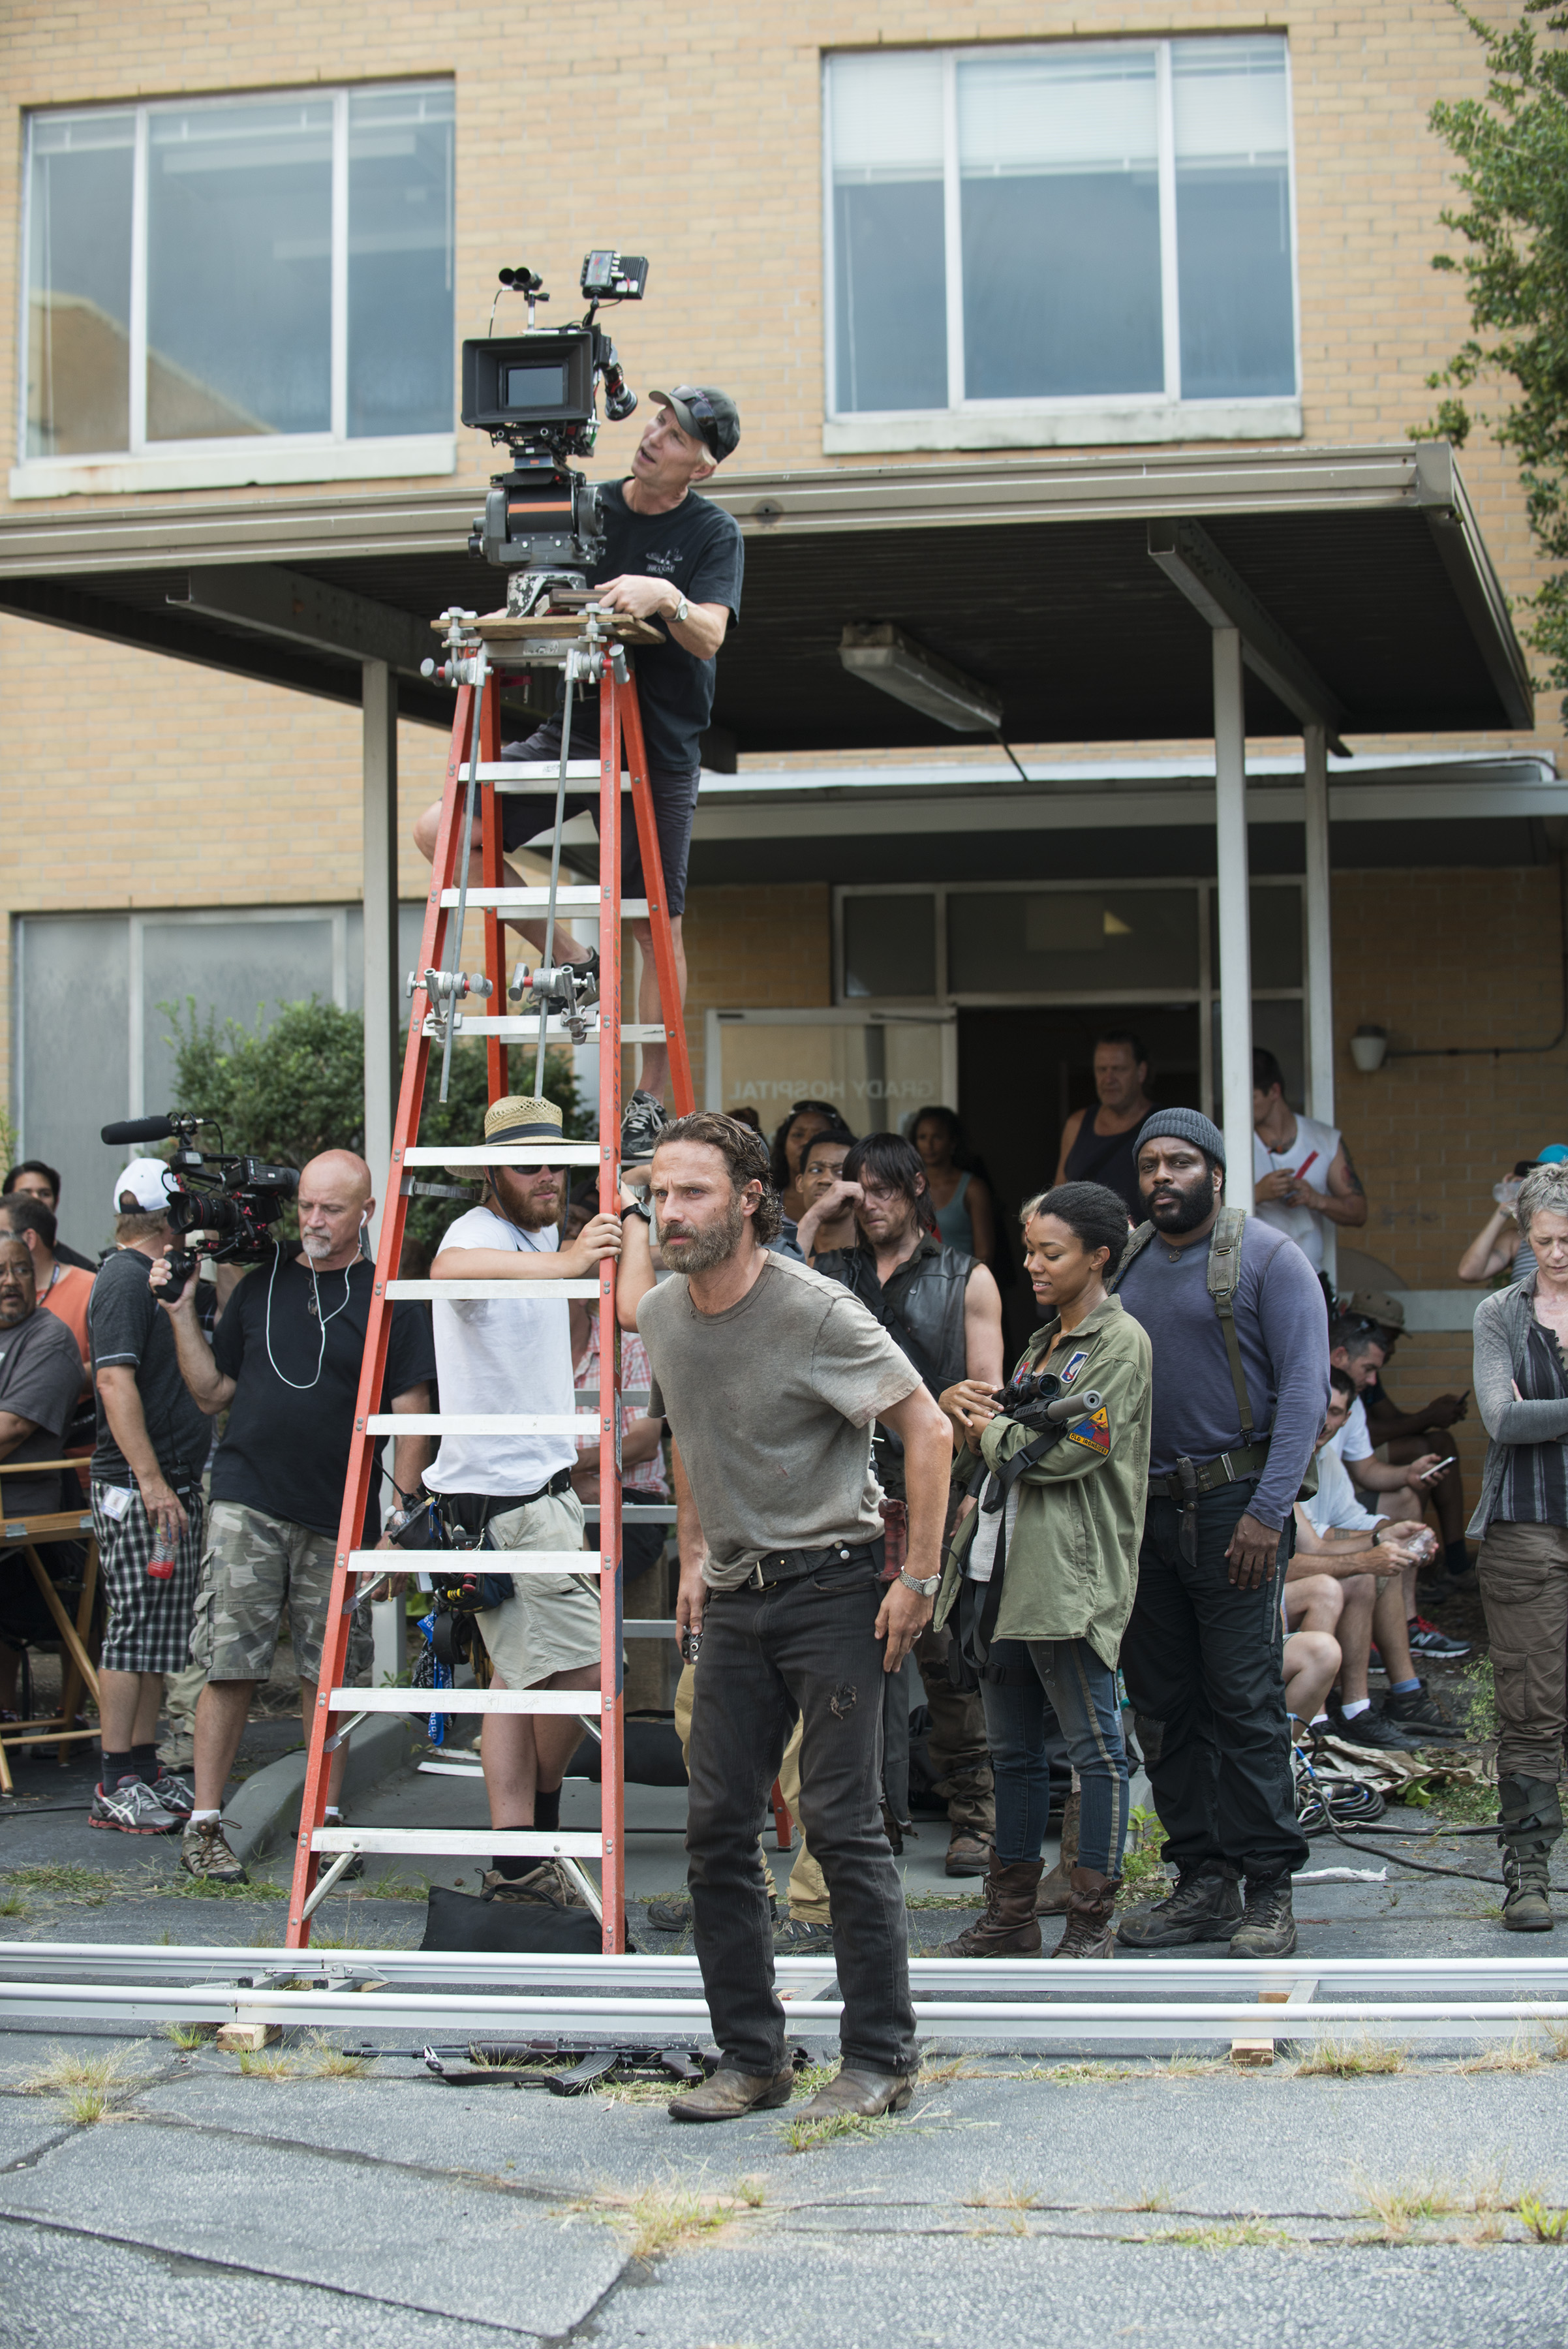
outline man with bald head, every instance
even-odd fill
[[[297,1250],[282,1244],[238,1284],[208,1344],[196,1316],[191,1286],[165,1307],[185,1385],[203,1413],[230,1412],[213,1464],[210,1513],[190,1654],[208,1673],[195,1713],[195,1804],[184,1834],[182,1862],[192,1874],[220,1882],[244,1881],[244,1871],[224,1837],[220,1806],[256,1684],[270,1675],[286,1600],[306,1724],[315,1703],[335,1547],[348,1472],[374,1269],[362,1240],[375,1206],[369,1167],[357,1154],[335,1149],[310,1161],[299,1177]],[[429,1412],[435,1363],[427,1309],[419,1304],[394,1304],[381,1409],[407,1414]],[[391,1475],[400,1493],[418,1492],[431,1448],[423,1435],[396,1438]],[[369,1625],[357,1614],[349,1642],[348,1676],[369,1661]],[[346,1745],[335,1753],[327,1818],[335,1823]],[[380,1516],[373,1491],[363,1537],[368,1547],[377,1542]],[[160,1266],[151,1276],[156,1296],[167,1278]]]

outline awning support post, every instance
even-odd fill
[[[1227,1151],[1226,1204],[1251,1211],[1253,1204],[1253,1160],[1249,870],[1245,785],[1245,736],[1242,639],[1239,629],[1222,626],[1212,632],[1221,1065],[1220,1081],[1221,1123]]]
[[[1331,1127],[1334,1122],[1334,1079],[1326,728],[1322,722],[1308,722],[1304,728],[1304,820],[1305,840],[1304,976],[1307,1075],[1305,1109],[1309,1116]],[[1337,1278],[1337,1236],[1334,1225],[1323,1222],[1323,1270],[1332,1284]]]
[[[381,1170],[390,1165],[393,1107],[399,1045],[398,873],[397,683],[395,674],[384,660],[362,662],[364,1055],[366,1117],[365,1156],[371,1168]],[[373,1248],[386,1202],[382,1201],[369,1236]]]

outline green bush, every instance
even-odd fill
[[[266,1006],[259,1006],[254,1031],[209,1009],[202,1019],[191,997],[181,1006],[160,1004],[174,1030],[166,1040],[175,1055],[179,1104],[220,1122],[225,1148],[300,1168],[326,1148],[364,1151],[363,1016],[314,998],[279,1006],[269,1023]],[[488,1093],[485,1045],[475,1039],[454,1041],[448,1101],[439,1102],[440,1055],[431,1050],[418,1140],[426,1144],[482,1142]],[[568,1050],[556,1049],[546,1056],[545,1093],[562,1108],[566,1137],[581,1138],[588,1124]],[[409,1206],[408,1235],[433,1244],[463,1209],[460,1201],[414,1198]],[[514,1047],[510,1080],[518,1088],[532,1081],[534,1056]],[[372,1169],[379,1196],[389,1170]],[[430,1168],[420,1179],[452,1180]]]

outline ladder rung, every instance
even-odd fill
[[[394,1687],[373,1689],[339,1688],[329,1692],[328,1713],[485,1713],[587,1715],[601,1713],[604,1705],[599,1692],[592,1690],[502,1690],[408,1688]]]
[[[592,1413],[554,1414],[488,1414],[436,1413],[373,1414],[366,1419],[362,1432],[373,1435],[447,1433],[501,1436],[505,1434],[565,1435],[599,1432],[598,1415]]]
[[[472,1551],[394,1549],[390,1550],[356,1550],[349,1554],[348,1569],[382,1576],[453,1570],[463,1560],[481,1558],[493,1562],[485,1570],[514,1574],[576,1573],[597,1576],[602,1569],[599,1551],[535,1550],[531,1549]]]
[[[315,1829],[311,1840],[311,1849],[320,1853],[356,1852],[392,1854],[429,1853],[454,1857],[487,1856],[497,1852],[520,1856],[602,1857],[602,1836],[597,1831],[553,1831],[459,1828],[416,1830],[379,1827],[337,1826]]]
[[[518,910],[547,908],[551,894],[546,887],[471,887],[466,894],[466,910]],[[555,895],[557,911],[602,911],[601,893],[597,886],[560,886]],[[649,910],[647,898],[622,898],[621,914],[623,919],[647,918]],[[455,908],[460,901],[460,892],[454,887],[441,892],[440,903],[443,908]]]
[[[622,1627],[623,1637],[630,1639],[675,1639],[679,1629],[674,1619],[623,1619]]]
[[[622,1524],[661,1524],[672,1526],[677,1523],[677,1511],[673,1506],[640,1505],[622,1502]],[[584,1514],[586,1518],[597,1518],[601,1513],[599,1505],[585,1505]]]
[[[536,1042],[538,1031],[537,1014],[479,1015],[462,1011],[460,1034],[492,1037],[517,1043]],[[667,1040],[663,1024],[623,1022],[619,1031],[621,1043],[659,1043]],[[546,1041],[566,1040],[569,1032],[564,1023],[550,1019],[546,1025]],[[583,1040],[586,1045],[598,1042],[603,1035],[602,1026],[590,1025]],[[551,1154],[547,1144],[539,1155],[548,1164],[562,1164],[564,1154],[558,1149]],[[442,1154],[443,1164],[452,1164],[462,1163],[455,1154]],[[492,1163],[496,1154],[492,1154],[485,1163]]]
[[[558,783],[560,771],[558,755],[555,761],[481,761],[476,771],[480,781],[509,784],[514,791],[536,791],[545,780],[552,785]],[[602,771],[597,759],[569,758],[566,768],[567,784],[587,781],[598,784]],[[470,773],[470,764],[465,759],[459,767],[459,780],[466,785]],[[622,781],[624,789],[629,781],[623,768]]]
[[[409,1167],[487,1166],[491,1164],[532,1165],[597,1165],[601,1155],[599,1145],[590,1141],[477,1145],[413,1145],[403,1148],[398,1164]]]
[[[598,1282],[591,1280],[442,1280],[389,1279],[384,1292],[390,1299],[411,1299],[453,1301],[493,1299],[524,1303],[542,1299],[578,1299],[597,1303],[600,1294]]]
[[[650,1399],[649,1391],[622,1388],[620,1392],[620,1402],[629,1404],[645,1403]],[[578,1388],[576,1392],[578,1402],[584,1405],[597,1405],[599,1400],[599,1391],[596,1389]]]

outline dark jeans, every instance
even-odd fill
[[[785,2013],[774,1992],[771,1922],[758,1836],[784,1747],[798,1714],[804,1714],[800,1821],[828,1886],[842,1996],[841,2050],[845,2064],[888,2075],[916,2071],[919,2062],[909,1992],[904,1895],[880,1818],[883,1645],[872,1634],[883,1591],[864,1563],[774,1585],[708,1594],[695,1685],[689,1755],[688,1878],[694,1915],[694,1939],[716,2039],[728,2064],[753,2075],[776,2074],[785,2063]]]
[[[1257,1590],[1243,1591],[1231,1585],[1224,1551],[1257,1486],[1251,1477],[1199,1498],[1196,1563],[1189,1565],[1179,1555],[1178,1503],[1150,1495],[1141,1547],[1137,1601],[1122,1644],[1120,1664],[1135,1710],[1161,1724],[1157,1751],[1145,1756],[1158,1816],[1167,1837],[1166,1856],[1185,1874],[1208,1864],[1262,1882],[1303,1867],[1309,1848],[1296,1824],[1282,1667],[1282,1641],[1279,1578],[1289,1557],[1288,1527],[1282,1535],[1276,1569]]]
[[[1114,1672],[1103,1663],[1086,1640],[1055,1641],[999,1642],[992,1650],[992,1658],[1009,1661],[1017,1651],[1033,1668],[1029,1681],[981,1683],[981,1694],[995,1778],[997,1857],[1002,1865],[1039,1858],[1048,1823],[1052,1783],[1044,1728],[1053,1709],[1081,1780],[1080,1865],[1118,1879],[1128,1820],[1128,1772]]]

